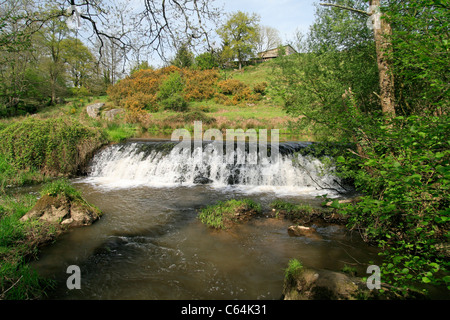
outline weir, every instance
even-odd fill
[[[213,141],[202,141],[200,148],[193,140],[190,148],[185,149],[177,148],[179,143],[171,141],[155,141],[137,140],[110,146],[100,152],[94,157],[89,174],[91,181],[95,183],[117,187],[129,187],[134,185],[163,186],[191,186],[199,184],[206,184],[216,187],[236,186],[249,188],[262,187],[269,187],[297,192],[337,192],[344,191],[341,187],[341,182],[333,174],[333,168],[328,168],[318,159],[308,155],[304,156],[296,152],[312,143],[308,142],[284,142],[279,144],[277,159],[271,158],[271,143],[262,147],[269,157],[262,157],[260,153],[261,145],[252,146],[250,142],[245,143],[244,148],[239,148],[236,142],[233,150],[228,149],[226,144],[217,144]],[[244,158],[248,161],[237,161]]]

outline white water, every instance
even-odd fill
[[[310,156],[305,156],[291,154],[279,155],[278,161],[274,162],[269,158],[259,161],[263,163],[236,165],[227,163],[224,157],[213,144],[206,144],[203,148],[203,156],[199,157],[200,147],[191,152],[185,150],[181,152],[176,147],[170,150],[153,147],[151,142],[145,143],[129,142],[129,143],[110,146],[99,153],[95,156],[89,177],[86,181],[99,187],[111,189],[141,187],[139,186],[162,187],[195,186],[195,177],[201,177],[210,179],[209,187],[217,189],[228,189],[233,188],[250,193],[261,192],[275,192],[279,194],[299,194],[315,196],[326,194],[331,197],[338,196],[336,190],[340,190],[338,179],[329,172],[326,172],[325,167],[319,160]]]

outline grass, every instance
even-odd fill
[[[117,143],[133,137],[136,136],[136,133],[139,127],[135,124],[121,123],[109,123],[106,128],[105,131],[108,141]]]
[[[284,276],[285,280],[285,284],[292,285],[290,286],[295,285],[297,277],[298,277],[303,270],[303,266],[301,262],[299,260],[295,259],[291,259],[288,263],[288,265],[286,269],[285,270]]]
[[[313,207],[308,204],[295,204],[291,203],[281,200],[275,200],[270,203],[270,207],[275,210],[277,218],[281,214],[289,219],[297,219],[313,214],[315,211]]]
[[[33,207],[36,202],[36,197],[30,195],[12,196],[3,195],[0,199],[0,259],[2,262],[0,266],[0,300],[5,299],[20,300],[41,298],[43,293],[47,288],[51,287],[52,282],[41,278],[29,267],[28,263],[29,259],[35,256],[37,252],[37,245],[52,240],[57,233],[57,229],[53,226],[32,220],[23,222],[19,219]]]
[[[240,216],[242,217],[243,214],[257,214],[261,213],[261,205],[257,203],[250,199],[246,199],[238,200],[233,199],[224,202],[220,201],[215,205],[208,206],[200,211],[198,217],[200,221],[210,227],[217,229],[226,229],[232,224],[238,221]]]

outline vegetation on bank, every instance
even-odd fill
[[[35,271],[30,268],[28,262],[35,257],[38,251],[38,247],[54,240],[59,233],[59,229],[52,225],[35,220],[31,220],[24,222],[20,220],[35,204],[37,200],[35,195],[3,195],[0,198],[0,259],[2,262],[0,266],[0,299],[18,300],[42,298],[46,290],[52,287],[52,282],[46,279],[39,277]]]
[[[210,227],[217,229],[229,229],[233,224],[250,219],[253,216],[261,213],[261,205],[250,199],[237,200],[233,199],[224,202],[220,201],[214,205],[208,206],[200,210],[198,217],[200,221]]]

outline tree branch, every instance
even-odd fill
[[[354,12],[361,14],[368,15],[366,16],[371,16],[372,14],[365,11],[348,7],[340,5],[327,3],[320,3],[321,6],[337,7],[338,8]]]

